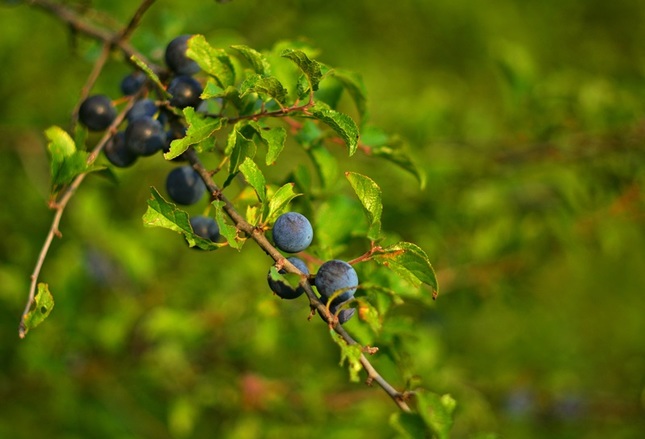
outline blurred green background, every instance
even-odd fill
[[[250,1],[161,1],[150,9],[132,43],[158,61],[168,40],[181,33],[204,33],[213,44],[244,44],[267,50],[278,40],[303,38],[320,49],[319,61],[362,73],[369,95],[370,122],[406,139],[429,179],[423,192],[412,177],[397,168],[360,155],[347,166],[371,176],[384,188],[384,228],[424,247],[439,274],[441,293],[434,307],[401,310],[398,319],[415,318],[414,332],[400,342],[411,366],[433,391],[450,394],[458,401],[453,432],[455,438],[645,438],[645,25],[645,3],[625,0],[492,0],[484,3],[461,0]],[[210,253],[186,250],[178,234],[141,226],[150,185],[161,186],[167,169],[159,158],[117,172],[119,184],[90,177],[71,202],[42,274],[55,295],[56,305],[47,322],[19,341],[17,329],[34,264],[53,215],[46,207],[49,170],[42,131],[53,124],[65,126],[100,48],[86,39],[74,40],[65,25],[29,6],[2,6],[0,10],[0,100],[0,200],[0,261],[0,437],[23,438],[323,438],[395,438],[387,423],[394,406],[380,390],[349,383],[337,351],[317,318],[308,323],[305,302],[278,301],[266,288],[267,257],[254,246]],[[129,69],[115,55],[94,90],[118,96],[118,82]],[[136,5],[124,0],[84,1],[124,23]],[[375,359],[383,374],[399,388],[405,385],[395,365]],[[298,160],[284,160],[276,172],[287,172]]]

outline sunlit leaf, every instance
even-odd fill
[[[223,126],[226,120],[222,118],[205,117],[204,115],[195,112],[194,108],[190,107],[186,107],[183,111],[188,127],[185,137],[171,141],[169,152],[164,153],[164,158],[170,160],[179,156],[187,150],[190,146],[198,144],[205,141]]]
[[[278,189],[269,200],[268,207],[268,212],[265,221],[270,224],[276,218],[284,211],[289,204],[291,200],[300,195],[302,195],[294,192],[294,183],[287,183]]]
[[[259,52],[254,49],[249,47],[245,45],[232,45],[231,48],[237,51],[251,66],[255,72],[261,75],[266,75],[270,74],[270,66],[268,62],[264,56]]]
[[[67,132],[61,128],[56,126],[52,126],[44,132],[49,142],[47,147],[50,154],[50,166],[52,191],[56,192],[62,187],[69,184],[79,175],[91,170],[87,163],[88,155],[87,151],[77,150],[75,142]]]
[[[239,168],[247,182],[252,186],[256,193],[260,202],[264,205],[267,199],[266,186],[266,181],[264,176],[253,160],[247,157]]]
[[[164,93],[166,99],[168,99],[172,96],[166,92],[166,88],[161,81],[155,72],[150,69],[146,63],[135,55],[130,56],[131,61],[135,63],[140,70],[156,85],[158,91]]]
[[[350,381],[355,382],[359,382],[359,373],[363,368],[360,360],[362,353],[361,345],[356,344],[350,345],[338,334],[332,329],[330,329],[330,334],[332,338],[340,348],[341,352],[340,366],[344,365],[347,361],[348,372],[349,370]]]
[[[352,118],[345,114],[332,109],[327,105],[321,102],[317,102],[309,111],[315,119],[322,121],[335,131],[348,147],[350,157],[356,152],[358,146],[359,133],[358,128]]]
[[[407,280],[417,286],[424,283],[430,286],[436,294],[438,287],[435,272],[425,252],[415,244],[407,242],[399,242],[399,243],[386,247],[374,255],[373,259],[377,262],[386,266]]]
[[[240,97],[243,97],[250,93],[258,93],[261,97],[265,96],[276,101],[281,105],[285,104],[288,93],[286,89],[278,79],[272,76],[251,75],[240,85],[239,89]]]
[[[286,49],[281,54],[282,57],[290,59],[296,64],[307,78],[311,90],[316,91],[318,88],[319,83],[322,78],[321,65],[316,61],[310,59],[302,50]]]
[[[191,37],[188,41],[188,48],[186,52],[187,56],[195,61],[204,72],[214,77],[222,88],[232,86],[235,82],[235,74],[232,62],[225,50],[212,47],[206,40],[203,35],[198,34]]]
[[[238,231],[235,226],[228,224],[225,218],[225,214],[223,208],[225,204],[223,201],[215,200],[212,204],[215,209],[215,218],[220,230],[220,235],[224,237],[229,245],[234,248],[240,251],[245,241],[245,239],[238,236]]]
[[[352,172],[346,172],[345,175],[346,176],[364,208],[369,224],[369,228],[367,236],[370,240],[375,241],[380,237],[382,207],[382,196],[380,187],[371,179],[364,175]]]
[[[38,283],[37,290],[30,308],[27,314],[24,316],[21,335],[24,336],[29,330],[34,328],[43,322],[49,315],[54,305],[54,300],[52,295],[49,290],[48,285],[44,283]]]
[[[168,229],[183,235],[190,247],[197,246],[202,249],[207,250],[214,250],[222,246],[222,245],[203,238],[195,234],[190,224],[190,219],[188,213],[180,209],[174,204],[167,201],[163,198],[155,188],[151,188],[151,193],[152,197],[147,202],[148,206],[146,211],[143,216],[143,222],[145,227],[158,227]]]

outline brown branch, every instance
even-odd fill
[[[194,149],[190,147],[184,154],[206,185],[213,198],[224,202],[223,209],[239,230],[255,241],[260,248],[277,263],[288,272],[302,276],[299,284],[304,290],[313,309],[317,310],[324,319],[343,340],[349,345],[359,345],[347,332],[338,321],[337,317],[331,313],[328,308],[317,296],[313,290],[307,278],[276,249],[269,241],[262,230],[248,223],[229,200],[223,195],[221,190],[214,182],[211,174],[203,165]],[[411,411],[406,401],[405,394],[397,390],[384,379],[376,370],[365,355],[361,354],[360,361],[368,375],[368,382],[375,382],[388,394],[402,411]]]
[[[27,330],[25,323],[25,319],[31,308],[35,298],[39,276],[52,243],[54,236],[61,236],[59,229],[62,216],[67,205],[88,173],[84,173],[77,176],[67,188],[54,200],[49,205],[56,211],[48,233],[31,276],[31,283],[27,303],[21,317],[19,328],[19,334],[20,338],[24,338],[26,334]],[[89,155],[87,159],[87,164],[90,165],[94,163],[103,147],[115,132],[117,128],[123,121],[127,113],[133,105],[135,98],[131,97],[129,102],[118,115]]]

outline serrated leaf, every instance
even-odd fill
[[[91,170],[87,162],[89,155],[86,151],[81,151],[77,150],[75,142],[67,132],[61,128],[53,125],[44,132],[48,140],[48,150],[50,154],[50,166],[52,191],[55,192],[72,182],[75,177]]]
[[[278,189],[269,200],[268,207],[268,211],[266,217],[265,222],[270,223],[282,213],[289,204],[291,200],[300,195],[302,195],[294,192],[294,183],[287,183]]]
[[[418,412],[426,425],[432,429],[438,439],[449,439],[451,430],[453,423],[453,413],[456,407],[456,402],[449,394],[439,395],[431,392],[419,391],[416,394]]]
[[[195,112],[194,108],[190,107],[186,107],[183,111],[186,120],[189,125],[185,136],[179,139],[173,140],[170,145],[170,150],[164,154],[164,159],[169,160],[173,159],[184,153],[190,146],[198,144],[208,139],[225,124],[226,119],[222,118],[218,118],[206,117],[199,113]]]
[[[267,165],[272,165],[277,159],[284,147],[287,136],[287,131],[282,127],[274,127],[272,128],[263,128],[259,130],[260,137],[267,146],[268,150],[266,156],[265,161]]]
[[[370,240],[375,241],[380,237],[382,208],[382,195],[380,187],[370,178],[361,174],[346,171],[345,175],[358,197],[362,204],[368,220],[369,228],[367,236]]]
[[[220,235],[224,237],[230,246],[240,251],[246,239],[238,237],[238,231],[236,227],[227,223],[223,208],[225,204],[223,201],[215,200],[212,204],[215,208],[215,218],[220,230]]]
[[[415,244],[407,242],[400,242],[386,247],[374,255],[373,259],[377,262],[391,269],[405,279],[417,286],[424,283],[430,286],[436,294],[438,291],[438,286],[434,270],[425,252]]]
[[[267,200],[266,185],[266,181],[264,176],[253,160],[247,157],[239,167],[239,169],[242,173],[246,181],[252,186],[256,193],[260,202],[264,205]]]
[[[165,200],[154,187],[150,189],[152,197],[147,202],[148,206],[146,211],[143,216],[143,222],[145,227],[158,227],[168,229],[183,235],[190,247],[197,246],[204,250],[214,250],[222,246],[222,244],[218,244],[203,238],[195,234],[190,224],[190,219],[188,213],[178,208],[176,205]]]
[[[365,118],[367,111],[367,105],[366,88],[362,79],[358,74],[343,70],[335,69],[330,72],[332,76],[339,80],[354,102],[361,119]]]
[[[136,64],[139,69],[156,85],[157,90],[163,93],[165,99],[170,99],[171,95],[166,91],[166,87],[162,84],[159,78],[156,73],[151,70],[146,63],[135,55],[130,56],[131,61]]]
[[[235,81],[235,74],[233,65],[229,56],[223,49],[212,47],[206,40],[203,35],[198,34],[191,37],[188,41],[188,48],[186,52],[187,56],[196,62],[202,70],[216,79],[219,85],[223,88],[234,85]]]
[[[256,155],[257,148],[252,138],[254,129],[245,122],[241,122],[236,125],[229,135],[227,145],[225,152],[229,159],[229,176],[224,184],[224,188],[229,185],[231,180],[239,170],[239,166],[248,158],[252,158]]]
[[[48,284],[42,283],[38,283],[36,292],[32,303],[30,309],[24,317],[21,323],[21,337],[24,337],[29,330],[34,328],[43,322],[49,315],[54,306],[54,299],[48,288]]]
[[[299,68],[303,72],[307,79],[310,87],[312,91],[316,91],[322,78],[321,65],[316,61],[310,59],[302,50],[285,49],[281,54],[282,57],[292,60]]]
[[[337,133],[341,137],[348,147],[350,157],[356,152],[358,146],[359,133],[358,128],[352,118],[345,114],[334,110],[322,102],[317,102],[309,111],[313,117],[325,123]]]
[[[273,98],[282,108],[286,100],[288,93],[286,89],[278,79],[272,76],[251,75],[245,79],[245,81],[239,86],[240,97],[244,97],[250,93],[258,93],[261,97],[266,95],[269,99],[262,99],[266,101]]]
[[[348,368],[351,383],[352,382],[359,382],[359,373],[363,367],[360,361],[362,350],[360,345],[356,344],[350,345],[338,334],[332,329],[330,329],[330,334],[332,338],[340,348],[341,352],[341,356],[340,365],[342,366],[346,361]]]
[[[254,49],[249,47],[245,45],[232,45],[231,48],[235,50],[242,55],[245,60],[249,63],[255,72],[261,75],[266,75],[270,74],[270,66],[268,62],[264,56],[259,52]]]

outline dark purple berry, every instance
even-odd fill
[[[125,135],[123,131],[119,131],[107,141],[103,150],[106,157],[110,163],[117,167],[124,168],[130,166],[137,160],[138,156],[130,151],[125,144]]]
[[[201,85],[197,80],[190,76],[182,75],[174,78],[170,83],[167,91],[171,95],[170,104],[175,107],[182,109],[186,107],[192,107],[197,108],[202,101],[201,100],[200,96],[203,90]]]
[[[104,95],[92,95],[84,100],[79,109],[79,114],[78,114],[80,122],[92,131],[102,131],[108,128],[116,118],[117,112],[110,98]]]
[[[272,230],[274,243],[282,251],[290,253],[296,253],[305,250],[311,244],[313,237],[313,230],[311,225],[307,218],[301,214],[296,212],[287,212],[279,217],[275,222]]]
[[[340,303],[348,300],[353,297],[358,285],[358,277],[356,272],[352,266],[345,261],[337,260],[331,260],[324,263],[319,269],[315,277],[315,285],[322,298],[323,301],[328,301],[331,297],[335,295],[333,303]]]
[[[134,71],[123,78],[120,85],[121,90],[124,95],[129,96],[134,95],[140,91],[146,81],[146,77],[144,73],[140,71]]]
[[[203,196],[207,188],[199,175],[191,166],[185,165],[173,169],[168,175],[166,181],[166,189],[169,196],[175,203],[186,205],[191,205],[199,201]]]
[[[305,292],[304,288],[299,286],[295,289],[289,284],[281,280],[277,280],[272,278],[269,271],[267,278],[269,286],[274,293],[283,299],[294,299],[300,296]],[[305,275],[309,275],[309,271],[304,261],[296,257],[289,257],[288,260]],[[278,272],[281,274],[285,274],[286,272],[283,268]]]
[[[181,35],[172,40],[166,47],[165,56],[166,65],[176,74],[181,75],[192,75],[198,72],[200,69],[199,65],[193,60],[187,57],[186,53],[188,46],[187,44],[188,40],[193,35]]]
[[[125,131],[125,139],[126,147],[133,153],[140,156],[150,156],[163,149],[166,142],[166,134],[161,123],[156,120],[149,117],[141,117],[129,123]]]
[[[215,242],[219,240],[220,235],[219,226],[213,218],[204,216],[195,216],[190,218],[190,223],[193,230],[195,234],[205,239]]]
[[[144,117],[152,118],[158,111],[157,106],[153,100],[149,99],[142,99],[137,101],[136,101],[132,107],[128,112],[126,117],[129,123],[137,119]]]

